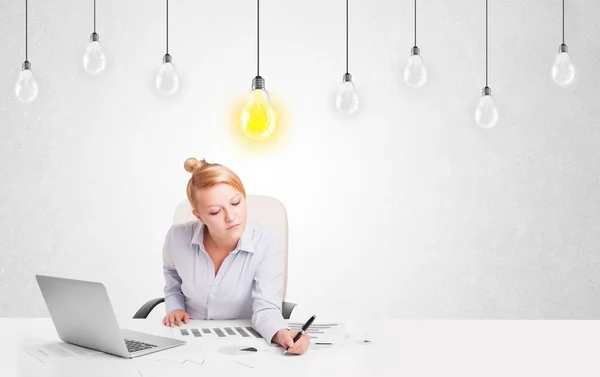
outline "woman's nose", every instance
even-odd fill
[[[228,210],[225,210],[225,221],[227,222],[231,222],[235,219],[235,215],[232,211]]]

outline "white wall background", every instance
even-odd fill
[[[430,74],[426,86],[416,91],[402,85],[400,75],[413,42],[412,1],[350,1],[350,69],[363,104],[355,119],[346,119],[333,112],[332,99],[345,71],[345,1],[262,0],[261,5],[261,70],[285,131],[269,149],[250,147],[231,134],[232,122],[255,73],[255,1],[170,1],[170,50],[183,85],[177,98],[160,98],[153,89],[153,79],[164,53],[164,2],[155,0],[99,0],[97,29],[109,62],[104,75],[90,78],[82,69],[81,58],[92,30],[92,0],[29,1],[29,59],[41,89],[37,101],[23,106],[12,93],[24,56],[24,2],[3,0],[0,11],[0,317],[48,316],[34,277],[36,272],[105,282],[118,317],[130,317],[145,300],[162,295],[161,246],[176,204],[185,198],[186,173],[182,162],[191,155],[226,164],[239,173],[249,192],[277,196],[288,206],[290,221],[290,257],[288,298],[324,317],[352,316],[443,318],[600,318],[600,188],[600,88],[600,1],[566,1],[566,42],[579,74],[574,86],[560,89],[550,79],[550,69],[561,42],[561,1],[489,1],[489,83],[500,113],[499,125],[490,131],[477,127],[472,116],[485,81],[485,1],[418,1],[418,43]]]

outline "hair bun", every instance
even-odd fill
[[[187,172],[192,173],[197,169],[199,169],[207,165],[208,163],[203,159],[199,161],[199,160],[193,157],[187,158],[184,164],[184,167]]]

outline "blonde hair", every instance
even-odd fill
[[[204,159],[198,160],[195,158],[191,157],[185,160],[184,166],[185,170],[193,174],[188,183],[186,191],[188,199],[194,209],[196,206],[196,190],[214,186],[221,183],[226,184],[232,187],[236,190],[240,192],[246,197],[245,189],[240,179],[237,174],[227,167],[216,163],[209,163]]]

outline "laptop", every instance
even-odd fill
[[[61,340],[68,343],[126,358],[132,358],[186,344],[186,341],[148,334],[120,328],[115,315],[105,287],[102,283],[41,275],[35,276],[57,332]]]

